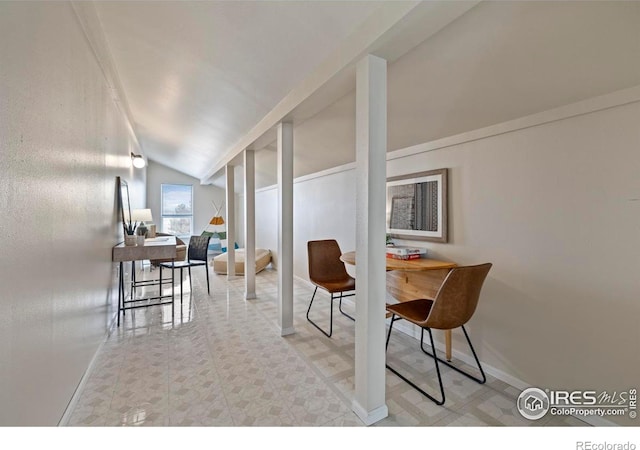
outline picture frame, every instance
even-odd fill
[[[387,232],[393,238],[416,240],[421,240],[444,243],[448,242],[448,168],[434,170],[387,178],[386,220]]]

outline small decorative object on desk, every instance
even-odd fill
[[[143,224],[145,223],[141,223],[138,227],[136,233],[139,237],[140,236],[146,237],[148,233],[148,228]]]
[[[391,258],[395,259],[406,260],[418,259],[426,256],[427,250],[423,248],[409,247],[387,247],[386,252],[387,258]]]
[[[139,237],[134,234],[125,234],[125,246],[136,246],[137,244],[137,239]]]
[[[147,237],[148,228],[145,224],[145,222],[149,223],[153,221],[151,210],[149,209],[134,209],[131,213],[131,217],[134,222],[138,222],[139,224],[137,228],[137,235]]]
[[[125,246],[137,246],[137,238],[136,234],[137,222],[133,221],[125,210],[125,215],[123,218],[123,226],[125,234]]]

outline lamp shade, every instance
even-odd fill
[[[220,216],[215,216],[211,219],[210,224],[213,225],[222,225],[225,223],[222,217]]]
[[[132,219],[133,221],[138,222],[151,222],[153,221],[152,214],[150,209],[134,209],[131,213]]]
[[[132,162],[134,167],[137,168],[143,168],[146,166],[146,162],[144,158],[140,155],[136,155],[132,153],[131,154]]]

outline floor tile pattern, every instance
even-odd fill
[[[187,279],[175,280],[185,288],[182,306],[177,300],[175,318],[171,320],[171,306],[158,306],[129,311],[120,327],[113,330],[100,351],[70,416],[69,426],[316,426],[341,427],[364,426],[350,408],[354,387],[354,322],[334,311],[334,332],[332,338],[325,337],[306,320],[305,314],[313,289],[301,280],[295,280],[295,334],[282,338],[277,329],[277,273],[267,268],[256,277],[258,299],[244,300],[244,280],[241,276],[228,281],[226,276],[211,275],[211,295],[207,294],[204,273],[193,271],[193,293]],[[444,406],[436,405],[387,370],[387,404],[390,415],[375,426],[586,426],[578,419],[551,417],[534,422],[521,418],[515,407],[518,390],[489,375],[486,385],[480,385],[446,367],[442,371],[447,400]],[[396,332],[391,337],[388,360],[428,389],[438,389],[433,360],[424,355],[414,339]],[[312,312],[315,322],[329,324],[329,297],[319,292]],[[139,276],[153,278],[158,274],[147,267]],[[344,304],[344,310],[352,312],[351,304]]]

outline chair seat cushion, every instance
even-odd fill
[[[331,293],[343,292],[355,290],[355,279],[351,277],[347,279],[334,281],[312,281],[315,285]]]
[[[386,307],[387,311],[391,312],[396,315],[411,322],[418,324],[424,322],[427,318],[433,305],[434,301],[430,299],[419,299],[415,300],[393,304],[387,304]]]

